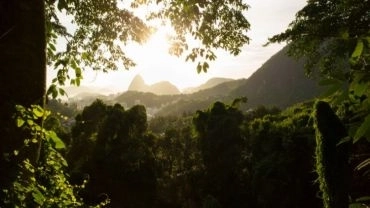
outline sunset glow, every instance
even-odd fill
[[[132,80],[137,74],[141,75],[147,84],[152,84],[161,81],[168,81],[177,86],[180,90],[185,88],[199,85],[204,83],[209,79],[213,77],[221,77],[237,79],[243,78],[247,78],[274,54],[280,50],[284,45],[280,45],[274,44],[264,48],[262,45],[267,42],[268,37],[283,31],[294,18],[295,13],[305,5],[305,0],[256,0],[248,2],[250,8],[247,13],[247,18],[251,25],[250,31],[247,33],[251,40],[250,44],[243,47],[242,51],[239,55],[235,57],[223,51],[217,51],[217,57],[216,61],[210,63],[210,67],[207,73],[202,73],[198,74],[196,68],[197,63],[185,62],[184,57],[178,57],[169,55],[168,50],[169,46],[168,37],[170,33],[169,29],[165,27],[160,27],[147,42],[141,45],[136,43],[126,45],[123,49],[127,55],[135,61],[138,65],[128,70],[122,69],[108,73],[85,71],[82,85],[110,89],[109,91],[120,92],[125,91]]]

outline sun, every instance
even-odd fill
[[[153,34],[147,42],[142,44],[136,44],[126,50],[128,56],[132,58],[138,65],[133,69],[143,76],[144,80],[150,84],[161,81],[169,81],[177,86],[187,85],[191,84],[192,80],[187,78],[192,75],[186,75],[186,73],[194,72],[194,64],[185,61],[184,57],[178,57],[169,54],[169,49],[171,45],[170,36],[174,34],[170,27],[159,27],[157,31]]]

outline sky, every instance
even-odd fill
[[[138,65],[129,70],[121,69],[117,71],[111,71],[107,73],[86,70],[83,75],[82,86],[92,86],[103,89],[106,89],[107,93],[123,92],[127,89],[132,79],[139,73],[147,84],[153,84],[160,81],[169,81],[181,90],[203,84],[212,77],[222,77],[236,79],[247,78],[272,56],[282,48],[285,44],[272,44],[266,47],[263,47],[269,37],[284,31],[287,27],[289,23],[293,21],[296,13],[306,4],[306,0],[250,0],[246,2],[250,7],[246,14],[246,16],[251,25],[251,27],[247,34],[251,40],[249,44],[244,46],[241,53],[237,56],[234,56],[222,51],[217,51],[217,60],[209,63],[210,67],[207,73],[202,72],[198,74],[196,68],[196,62],[185,62],[184,58],[169,55],[165,29],[157,31],[145,45],[132,44],[127,46],[124,50]],[[51,80],[52,73],[48,73],[48,80]]]

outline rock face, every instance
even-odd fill
[[[159,95],[169,95],[180,94],[180,92],[178,88],[174,85],[167,81],[164,81],[156,83],[152,85],[147,85],[143,79],[140,75],[136,75],[130,84],[128,88],[128,92],[129,91],[150,92]]]

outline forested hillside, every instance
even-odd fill
[[[237,108],[238,103],[234,102],[235,106],[217,102],[205,109],[192,114],[176,116],[156,117],[148,121],[144,106],[139,105],[126,109],[119,104],[108,105],[97,99],[76,116],[76,120],[65,142],[69,144],[65,154],[69,165],[68,171],[72,177],[72,183],[80,184],[83,180],[87,180],[86,189],[80,193],[86,204],[93,205],[109,197],[111,207],[200,207],[208,205],[223,207],[276,207],[287,208],[305,207],[310,208],[321,207],[321,201],[317,196],[319,185],[316,181],[315,164],[315,131],[312,118],[314,103],[310,102],[297,104],[282,111],[275,108],[260,106],[253,111],[244,112]],[[360,172],[354,172],[350,196],[361,196],[370,194],[367,188],[370,184],[368,179],[361,176]],[[350,165],[355,167],[366,152],[370,150],[370,145],[355,145]]]
[[[289,57],[287,53],[289,46],[287,46],[273,56],[266,62],[253,74],[247,79],[245,83],[230,93],[233,97],[241,96],[245,96],[249,98],[248,107],[254,107],[257,105],[276,106],[282,108],[284,108],[298,102],[306,101],[319,96],[325,91],[324,87],[319,85],[317,79],[310,78],[305,74],[304,67],[304,60],[299,60]]]

